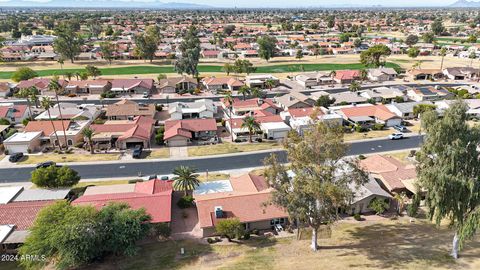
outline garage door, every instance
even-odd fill
[[[28,146],[26,145],[7,145],[6,148],[9,152],[9,154],[18,153],[27,153],[28,151]]]
[[[127,149],[132,149],[136,147],[136,146],[140,146],[142,147],[144,146],[143,142],[127,142],[126,145]]]

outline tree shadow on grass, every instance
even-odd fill
[[[349,250],[344,255],[351,255],[353,254],[366,255],[368,259],[383,268],[400,267],[405,267],[406,264],[424,262],[428,265],[434,268],[443,267],[461,267],[466,265],[470,261],[479,259],[478,250],[480,243],[469,243],[466,247],[465,251],[470,248],[477,252],[467,253],[469,257],[465,257],[463,260],[455,261],[449,256],[453,234],[451,230],[444,228],[436,228],[433,224],[410,223],[396,223],[394,224],[375,224],[357,227],[345,231],[358,243],[353,245],[322,247],[320,249],[327,249],[344,248]]]

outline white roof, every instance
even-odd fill
[[[290,126],[289,126],[283,122],[265,122],[267,123],[262,123],[260,124],[262,128],[269,130],[289,130],[291,129]]]
[[[203,195],[215,193],[225,192],[229,192],[233,191],[233,188],[229,180],[221,180],[217,181],[212,181],[200,183],[200,185],[194,190],[193,194],[196,195]]]
[[[14,134],[10,137],[5,140],[4,143],[24,142],[29,142],[36,138],[40,136],[42,132],[22,132],[20,133],[16,133]]]
[[[1,187],[0,190],[0,204],[6,204],[10,202],[23,188],[24,187],[19,186],[15,186],[13,187]]]
[[[13,230],[15,225],[0,225],[0,243],[2,243],[8,236]]]

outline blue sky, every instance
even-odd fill
[[[454,0],[424,0],[420,1],[416,0],[392,0],[388,1],[376,0],[365,0],[361,1],[345,0],[339,0],[335,1],[327,0],[302,0],[300,1],[286,0],[209,0],[132,0],[63,0],[63,2],[68,3],[69,1],[84,2],[85,6],[89,6],[88,2],[94,2],[98,4],[100,2],[108,2],[112,1],[119,2],[135,2],[138,7],[155,2],[167,2],[188,3],[203,4],[218,7],[250,7],[254,8],[269,7],[297,7],[320,6],[362,6],[371,5],[394,6],[446,6],[456,1]],[[48,3],[55,0],[0,0],[0,7],[2,3],[7,4],[18,3],[24,1],[44,3]]]

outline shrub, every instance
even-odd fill
[[[79,148],[83,148],[84,144],[84,142],[77,142],[74,146],[74,147]]]
[[[211,238],[207,238],[207,242],[210,244],[212,244],[216,242],[215,239]]]
[[[262,138],[256,138],[257,143],[258,142],[262,142],[263,141]]]
[[[103,98],[115,98],[116,96],[116,94],[115,93],[111,91],[109,91],[101,93],[100,97],[101,96]]]
[[[375,124],[374,125],[372,129],[375,130],[383,130],[385,126],[384,124],[377,123]]]
[[[251,233],[257,235],[261,234],[259,233],[261,232],[257,229],[253,229],[252,231],[251,229]]]
[[[250,234],[251,233],[247,232],[243,235],[243,239],[246,240],[250,239]]]
[[[244,236],[245,232],[244,228],[242,224],[238,218],[229,218],[218,221],[216,226],[215,229],[217,233],[226,237],[230,242],[230,240],[235,238],[239,239],[240,237]]]
[[[139,182],[143,182],[143,180],[141,179],[130,179],[132,180],[128,180],[129,185],[130,184],[133,184]]]
[[[164,134],[162,133],[157,133],[155,136],[155,141],[157,145],[163,145],[164,143]]]
[[[360,214],[359,213],[355,213],[354,216],[353,216],[356,221],[361,221],[362,219]]]
[[[363,160],[367,158],[363,155],[359,155],[358,158],[359,160]]]
[[[26,118],[22,120],[22,124],[25,126],[29,123],[30,119]]]
[[[407,207],[407,215],[411,217],[415,217],[417,215],[420,204],[420,196],[416,195],[414,195],[412,202],[412,204],[409,204]]]
[[[193,206],[194,198],[191,196],[183,196],[185,197],[180,198],[178,202],[177,201],[177,206],[182,209],[184,209],[189,208]]]
[[[237,143],[243,142],[242,141],[242,140],[238,138],[237,138],[233,141]]]
[[[416,150],[410,150],[410,152],[408,156],[411,157],[415,157],[416,155]]]
[[[161,112],[163,110],[163,106],[160,104],[156,104],[155,107],[156,111]]]
[[[368,205],[368,209],[369,208],[375,211],[377,215],[383,214],[387,209],[388,209],[389,205],[385,200],[377,198],[373,198]]]
[[[360,125],[356,125],[355,127],[355,131],[360,133],[365,132],[366,132],[369,130],[365,127]]]
[[[72,93],[71,93],[67,95],[68,97],[72,98],[78,96],[76,94]]]
[[[163,223],[156,223],[158,224],[153,224],[152,227],[155,234],[155,235],[160,236],[164,238],[168,238],[171,234],[171,229],[167,224]]]

